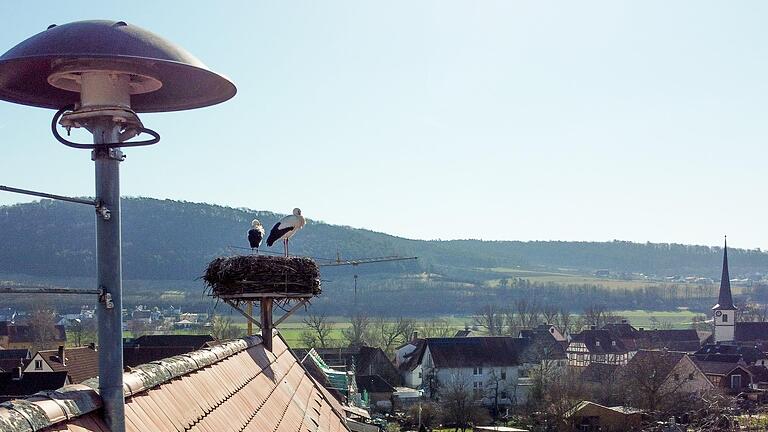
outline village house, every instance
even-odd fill
[[[41,391],[48,391],[56,389],[68,384],[67,372],[41,372],[23,373],[21,367],[16,367],[12,370],[7,372],[0,372],[0,403],[15,399],[25,398]]]
[[[396,389],[385,380],[377,375],[360,375],[355,377],[358,392],[365,395],[371,407],[376,407],[378,403],[378,406],[391,408],[391,400]],[[379,404],[380,402],[386,402],[382,404]]]
[[[419,360],[422,349],[423,350],[426,340],[422,338],[418,338],[414,331],[414,338],[410,341],[396,348],[395,353],[395,364],[399,372],[402,379],[402,384],[411,388],[418,388],[422,385],[423,371]]]
[[[695,360],[696,366],[704,372],[711,383],[716,387],[724,390],[729,393],[734,394],[738,393],[748,388],[752,382],[752,374],[744,363],[737,364],[726,362],[700,361]]]
[[[707,361],[737,363],[742,362],[747,365],[752,366],[758,366],[765,367],[768,362],[768,358],[764,352],[752,346],[742,346],[722,344],[707,344],[693,354],[696,359],[702,361]]]
[[[97,376],[98,374],[98,354],[94,344],[85,347],[67,348],[60,346],[54,350],[40,350],[34,355],[24,369],[22,373],[49,372],[66,372],[67,376],[67,384],[76,384]]]
[[[58,346],[66,343],[66,332],[64,326],[60,325],[54,325],[50,334],[43,340],[35,340],[35,333],[33,327],[27,324],[13,324],[7,321],[0,321],[0,348],[5,349],[24,349],[34,345],[47,349],[54,349]]]
[[[401,381],[400,373],[393,363],[381,349],[377,347],[359,346],[351,346],[343,348],[315,348],[315,352],[332,368],[339,369],[353,370],[356,375],[379,375],[391,385],[396,386],[400,385]],[[304,358],[309,350],[303,349],[295,349],[298,358]]]
[[[621,340],[628,351],[630,359],[639,349],[666,349],[674,351],[695,352],[701,347],[701,338],[696,330],[692,329],[652,329],[636,328],[629,324],[628,320],[624,319],[619,323],[610,323],[603,326],[602,329],[607,330],[615,337]]]
[[[663,394],[682,393],[688,394],[697,393],[702,393],[715,387],[707,374],[693,358],[686,353],[666,350],[640,350],[619,373],[621,374],[620,383],[628,385],[632,388],[645,388],[653,391],[655,395]],[[638,383],[637,387],[632,383]]]
[[[0,372],[10,372],[14,368],[22,366],[31,358],[31,351],[27,348],[22,348],[20,349],[0,349]]]
[[[561,346],[547,330],[528,338],[498,337],[427,338],[417,352],[418,356],[408,360],[408,365],[421,372],[421,379],[413,382],[423,389],[428,397],[439,400],[441,389],[451,385],[459,385],[471,392],[474,399],[486,405],[506,405],[523,403],[526,399],[530,380],[526,379],[532,369],[538,367],[563,367],[566,362],[565,353]]]
[[[588,366],[592,363],[602,363],[614,365],[626,365],[629,359],[629,353],[622,340],[607,330],[597,330],[593,325],[589,330],[585,330],[572,336],[566,351],[569,366],[580,367],[584,367]]]

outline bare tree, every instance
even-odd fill
[[[70,328],[70,330],[74,339],[74,343],[77,347],[97,342],[97,335],[95,319],[86,319],[84,320],[79,318],[72,321]]]
[[[401,316],[394,321],[388,320],[383,317],[379,317],[375,320],[374,327],[374,334],[375,344],[388,354],[392,354],[397,343],[407,341],[415,328],[415,322],[413,319],[405,318]]]
[[[152,329],[150,324],[146,321],[138,319],[132,319],[127,322],[127,329],[131,334],[133,338],[137,338],[143,335],[150,333]]]
[[[565,414],[585,398],[587,394],[582,381],[574,371],[567,369],[557,369],[549,376],[543,379],[534,376],[534,385],[528,398],[529,410],[545,411],[547,426],[545,430],[558,430],[565,422]]]
[[[444,419],[444,423],[450,424],[454,427],[456,431],[466,431],[471,425],[490,422],[490,417],[485,409],[475,404],[476,396],[471,389],[467,380],[462,375],[458,375],[453,377],[448,383],[440,389],[440,393],[441,407],[445,415]]]
[[[746,322],[764,322],[768,321],[768,304],[761,304],[748,301],[738,307],[736,320]]]
[[[689,382],[688,370],[678,369],[679,359],[679,353],[664,351],[644,351],[640,350],[623,369],[620,378],[629,398],[629,402],[634,406],[652,411],[675,411],[682,406],[687,398],[687,393],[680,389]]]
[[[55,312],[45,301],[37,302],[29,317],[29,325],[32,342],[32,347],[35,351],[48,348],[52,341],[57,340],[57,330],[55,324]]]
[[[541,314],[546,324],[555,324],[559,315],[560,310],[554,305],[549,304],[551,305],[547,305],[541,309]]]
[[[314,314],[310,313],[302,320],[308,330],[303,333],[302,338],[308,347],[317,347],[324,348],[328,347],[329,338],[333,328],[332,323],[328,322],[328,317],[324,314]]]
[[[502,335],[504,320],[503,310],[493,305],[485,305],[473,317],[474,325],[485,330],[488,335],[491,336]]]
[[[557,320],[557,325],[564,334],[569,333],[573,333],[575,322],[570,312],[566,308],[561,308],[558,315]]]
[[[349,344],[351,346],[357,346],[366,345],[371,340],[370,329],[371,325],[370,320],[366,315],[358,314],[350,317],[350,326],[342,330],[342,334]]]
[[[433,318],[422,322],[418,327],[418,329],[421,333],[422,337],[428,338],[431,337],[451,337],[454,333],[454,328],[451,327],[449,322],[443,319]]]
[[[508,308],[503,311],[504,334],[508,335],[517,336],[521,328],[519,321],[514,309]]]
[[[584,325],[593,326],[599,329],[608,324],[620,323],[623,318],[610,310],[604,305],[598,304],[594,304],[587,307],[584,311],[581,317],[583,321]]]
[[[519,325],[523,328],[532,328],[537,326],[540,320],[541,309],[535,301],[530,301],[527,299],[524,298],[516,300],[515,307]]]
[[[212,326],[211,335],[218,340],[226,340],[240,337],[244,334],[244,330],[234,325],[231,317],[223,317],[223,316],[214,314],[211,318],[211,322]]]

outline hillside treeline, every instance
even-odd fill
[[[292,242],[292,250],[299,254],[328,258],[336,257],[349,258],[395,255],[417,255],[420,259],[416,262],[378,264],[367,267],[369,272],[395,274],[424,271],[441,274],[462,275],[479,268],[512,267],[557,269],[564,268],[587,272],[599,269],[628,273],[637,272],[656,276],[695,275],[719,278],[722,249],[718,247],[623,242],[495,241],[466,240],[438,241],[409,240],[371,231],[327,224],[311,220],[302,232]],[[268,229],[283,215],[207,204],[143,198],[123,199],[123,240],[124,274],[127,279],[189,280],[199,276],[212,257],[244,251],[229,246],[246,247],[245,233],[251,219],[257,216]],[[39,202],[0,207],[0,272],[41,276],[91,276],[95,270],[94,211],[87,206],[44,200]],[[732,276],[764,272],[768,267],[768,254],[758,250],[732,249],[730,255]],[[311,218],[311,209],[305,211]]]

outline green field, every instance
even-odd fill
[[[542,284],[551,283],[563,285],[591,285],[600,286],[611,289],[639,289],[651,287],[667,286],[688,287],[697,291],[701,290],[714,296],[718,286],[714,284],[688,284],[681,281],[673,282],[645,279],[634,279],[628,280],[612,278],[606,278],[589,275],[564,272],[550,272],[525,270],[514,268],[496,267],[487,270],[502,274],[504,278],[511,279],[519,278],[528,280],[533,283],[538,283]],[[500,278],[488,280],[485,284],[490,287],[499,287]],[[739,288],[734,287],[735,292],[740,292]]]

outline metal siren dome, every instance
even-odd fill
[[[212,71],[202,62],[182,48],[149,31],[121,21],[93,20],[51,26],[46,30],[27,39],[0,56],[0,99],[15,103],[45,108],[57,109],[81,102],[80,85],[83,75],[92,72],[117,74],[128,80],[131,109],[137,112],[160,112],[192,109],[213,105],[228,100],[236,94],[236,87],[229,79]]]

